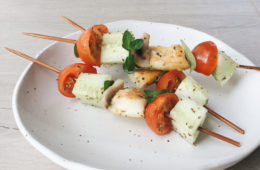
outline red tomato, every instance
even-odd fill
[[[171,70],[173,71],[170,71],[161,76],[156,85],[156,89],[157,91],[161,90],[166,89],[170,90],[170,92],[175,92],[182,80],[185,79],[186,76],[185,75],[182,71],[175,70]]]
[[[160,135],[164,135],[168,133],[172,130],[172,125],[171,120],[170,118],[166,116],[176,104],[178,101],[178,97],[173,93],[164,93],[159,95],[158,95],[155,100],[151,103],[148,104],[145,110],[145,119],[147,124],[156,134]]]
[[[218,58],[218,52],[217,47],[214,42],[210,41],[206,41],[199,44],[194,48],[192,52],[195,57],[197,65],[195,69],[198,72],[208,76],[213,72],[217,64]]]
[[[107,27],[106,26],[101,24],[102,25],[95,25],[91,27],[94,32],[102,38],[103,34],[108,33],[109,32]]]
[[[84,32],[81,35],[78,40],[76,44],[77,46],[77,51],[79,56],[85,63],[96,66],[100,66],[101,47],[102,39],[103,34],[108,32],[108,30],[106,26],[104,25],[94,25]]]
[[[59,73],[58,79],[58,88],[61,94],[62,94],[67,97],[75,97],[72,93],[73,88],[77,78],[78,78],[79,74],[83,72],[84,73],[97,73],[96,69],[90,65],[86,64],[79,63],[75,63],[67,67]]]

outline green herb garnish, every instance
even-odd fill
[[[75,57],[79,58],[78,52],[77,49],[77,45],[75,43],[74,48],[74,53]]]
[[[106,80],[104,83],[104,91],[108,88],[113,85],[114,81],[115,80]]]
[[[122,42],[123,41],[122,47],[130,52],[123,66],[123,70],[128,74],[134,73],[132,72],[134,71],[136,64],[135,66],[134,56],[132,52],[132,51],[137,50],[142,48],[143,44],[143,40],[141,39],[137,39],[135,40],[134,36],[127,30],[126,30],[123,35],[123,36]]]
[[[162,89],[164,90],[156,91],[148,90],[144,90],[145,95],[148,103],[149,103],[153,102],[158,95],[165,93],[169,93],[170,91],[167,89]]]
[[[188,46],[187,46],[183,40],[180,40],[182,44],[182,46],[184,50],[185,56],[190,65],[190,72],[192,72],[196,67],[196,61],[195,57]]]

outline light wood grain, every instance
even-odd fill
[[[233,47],[251,59],[256,65],[260,65],[260,11],[260,0],[216,0],[212,1],[196,0],[181,0],[183,1],[171,0],[164,1],[158,0],[133,0],[129,1],[125,0],[101,0],[97,1],[67,0],[62,1],[44,0],[9,0],[7,1],[1,0],[0,7],[0,55],[1,59],[0,66],[0,135],[0,170],[50,169],[54,170],[63,169],[46,158],[30,145],[22,136],[18,130],[13,118],[11,107],[11,97],[14,86],[21,73],[29,63],[27,61],[18,58],[11,54],[6,52],[2,47],[7,46],[22,51],[31,56],[35,56],[37,52],[51,42],[51,41],[27,37],[21,34],[21,32],[35,32],[50,35],[62,36],[78,30],[64,21],[60,16],[66,16],[75,21],[85,28],[93,24],[99,24],[124,19],[132,19],[171,23],[190,27],[204,31],[217,37]],[[258,149],[246,159],[229,169],[260,169],[260,149]]]

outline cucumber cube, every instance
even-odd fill
[[[207,109],[205,108],[200,104],[195,102],[195,101],[188,99],[181,99],[175,106],[171,111],[169,115],[173,118],[172,122],[174,130],[175,131],[183,138],[190,143],[193,144],[196,140],[199,134],[199,132],[198,128],[203,125],[204,122],[206,118],[207,113]]]
[[[177,92],[175,92],[179,99],[187,98],[193,100],[198,103],[202,105],[206,105],[208,101],[209,95],[208,91],[201,86],[198,82],[191,77],[190,76],[186,76],[186,77],[181,83],[178,87],[176,91]]]
[[[101,63],[104,64],[122,64],[125,62],[127,55],[128,57],[129,52],[122,47],[122,44],[123,32],[114,32],[112,33],[108,33],[103,35],[102,41],[101,54]]]
[[[228,56],[227,55],[224,51],[219,51],[218,54],[218,62],[216,67],[212,74],[216,81],[218,81],[221,85],[222,86],[231,78],[236,69],[238,65],[235,61],[234,61]]]
[[[112,80],[112,76],[111,75],[103,74],[97,74],[81,73],[77,79],[72,92],[76,97],[78,99],[83,103],[86,104],[102,107],[101,101],[102,95],[104,91],[104,82],[107,80]]]

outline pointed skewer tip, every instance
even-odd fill
[[[4,47],[7,51],[11,52],[12,50],[10,48],[6,47]]]

